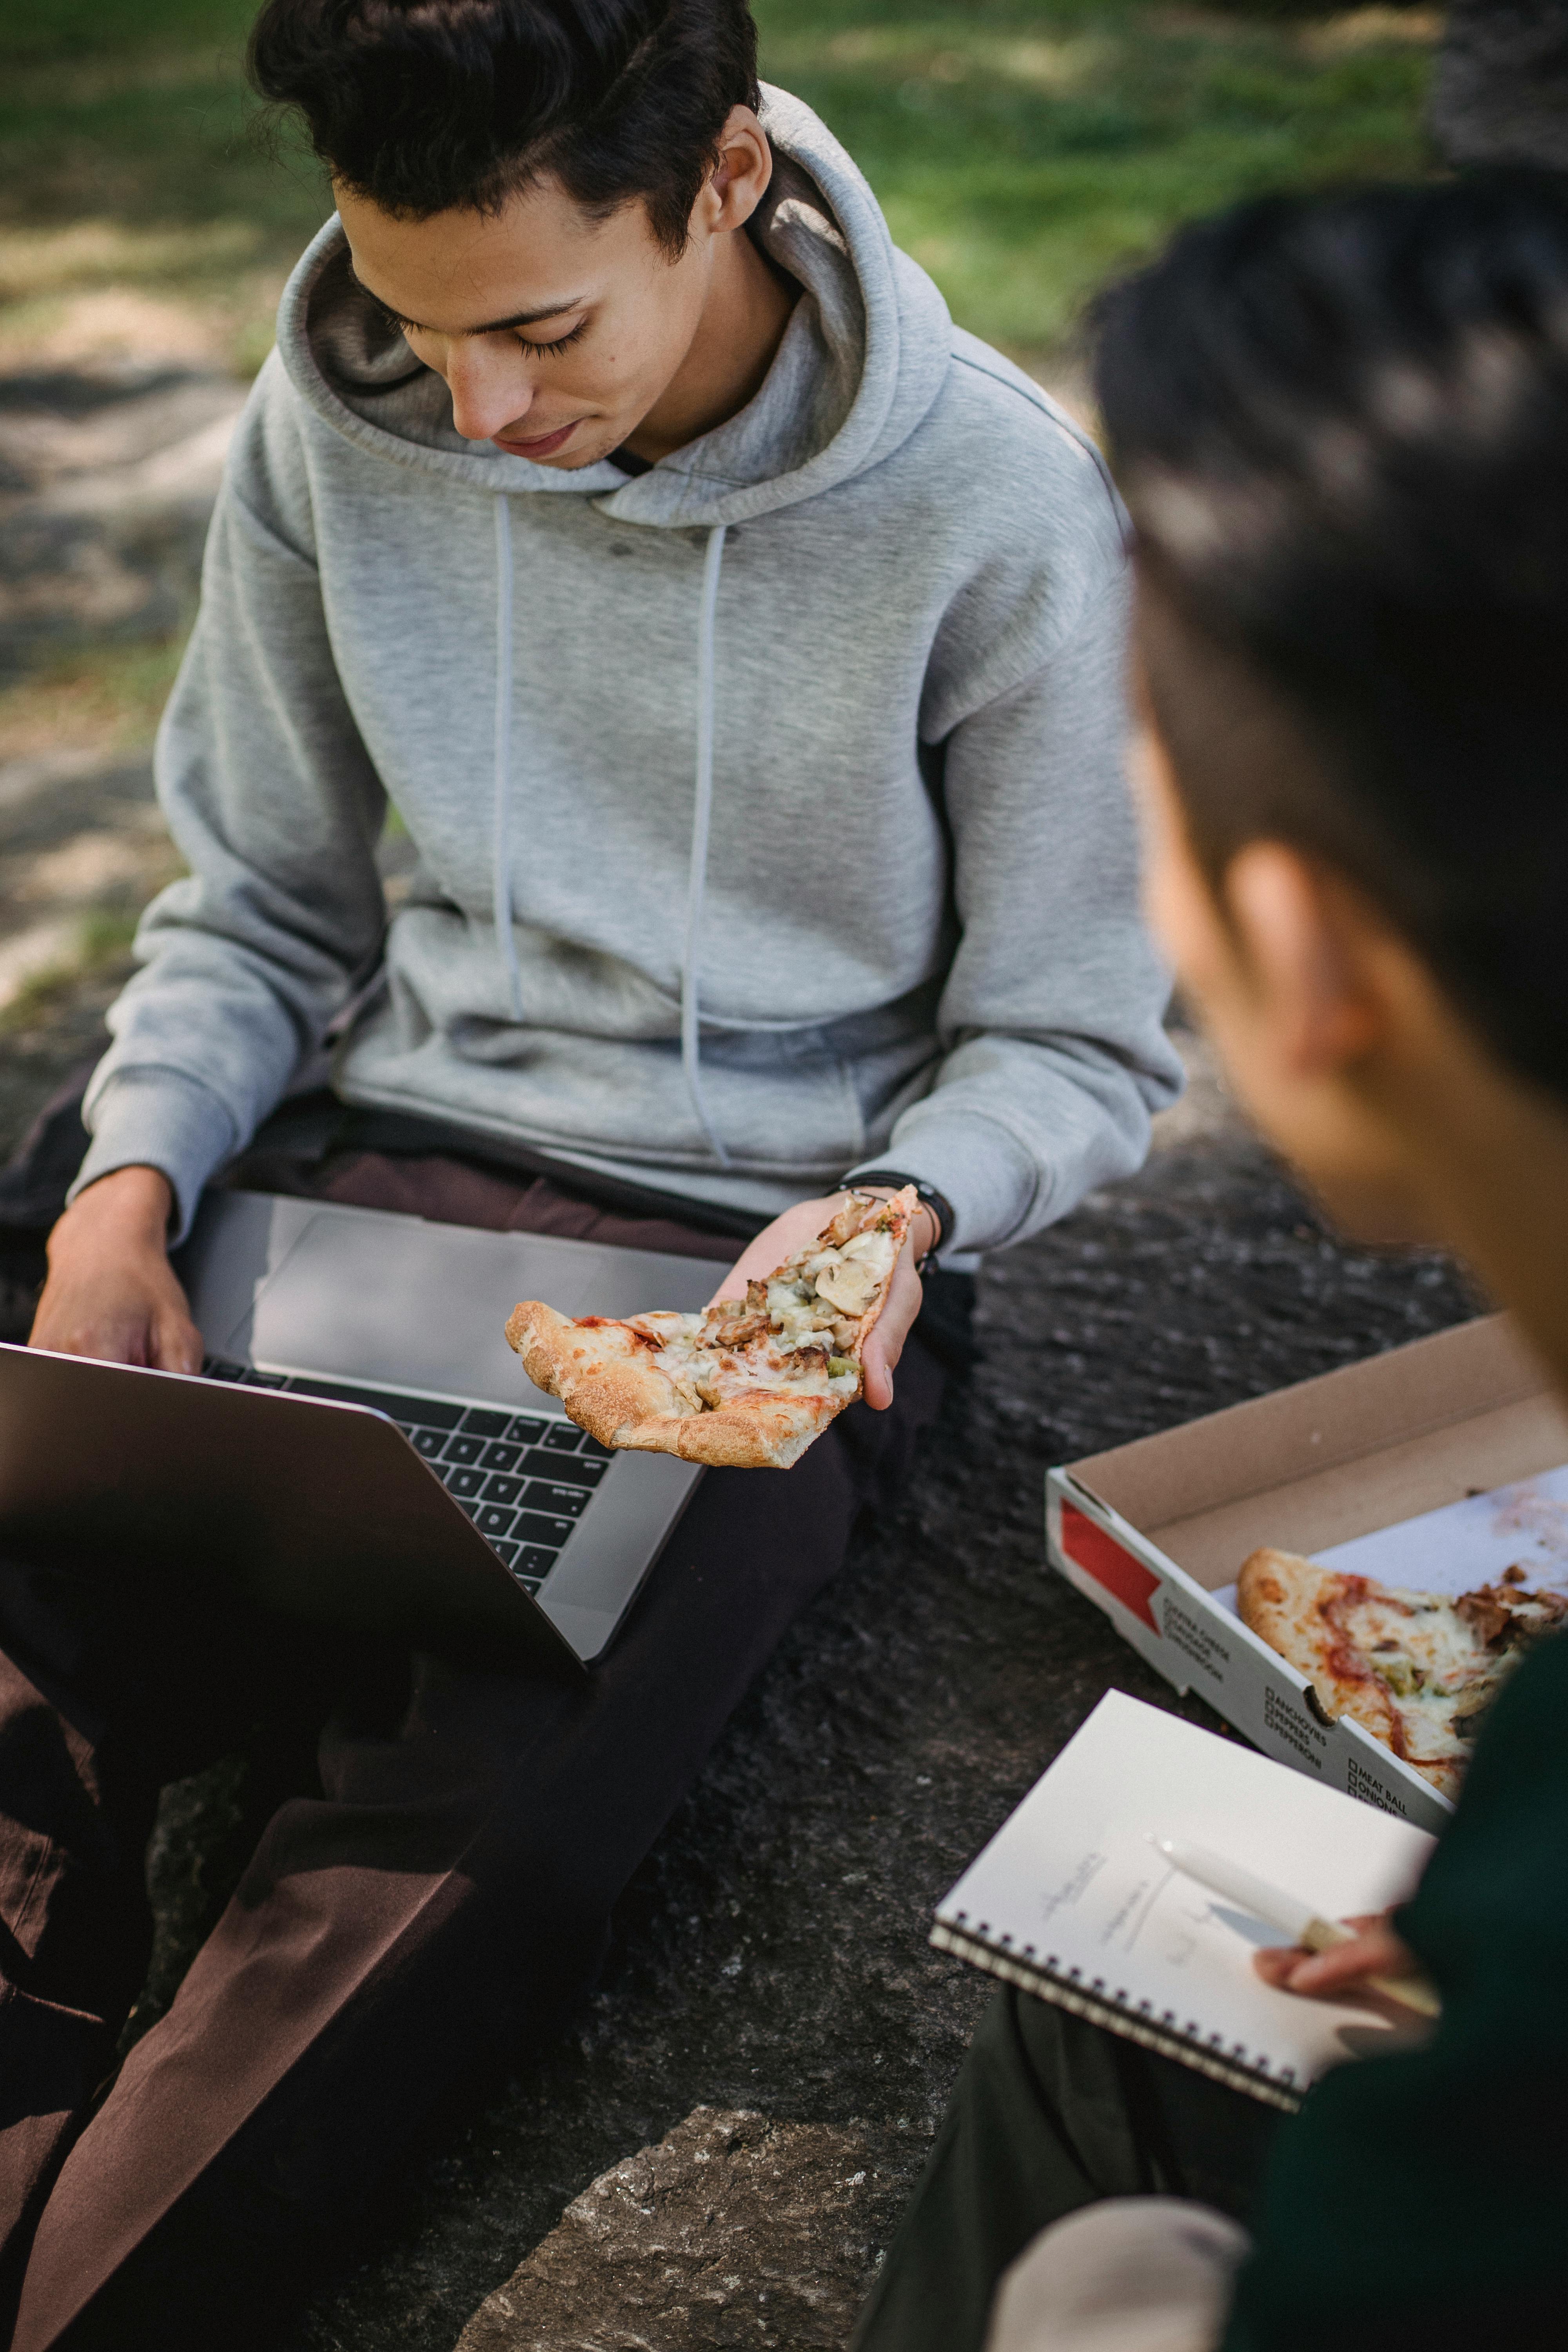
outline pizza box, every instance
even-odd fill
[[[1047,1544],[1054,1567],[1110,1617],[1126,1640],[1181,1692],[1196,1691],[1264,1753],[1431,1831],[1440,1829],[1453,1807],[1422,1777],[1354,1722],[1327,1718],[1308,1680],[1239,1622],[1222,1598],[1250,1551],[1265,1545],[1310,1555],[1568,1464],[1568,1421],[1541,1367],[1504,1316],[1489,1317],[1047,1474]],[[1419,1585],[1413,1571],[1390,1580]]]

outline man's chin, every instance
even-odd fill
[[[610,456],[618,443],[607,438],[602,430],[591,438],[580,441],[574,437],[559,450],[531,461],[552,470],[574,471],[590,468]],[[520,451],[513,454],[527,455]]]
[[[612,445],[602,446],[595,445],[584,453],[570,446],[542,462],[559,470],[584,470],[600,462],[612,454]]]
[[[507,455],[520,457],[546,469],[570,471],[585,470],[610,455],[618,443],[611,430],[608,434],[603,423],[598,421],[592,432],[577,431],[562,446],[537,455],[528,447],[500,436],[494,437],[494,446]]]

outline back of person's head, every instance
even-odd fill
[[[493,213],[513,194],[548,176],[595,217],[641,198],[658,242],[676,256],[731,108],[759,105],[755,27],[746,0],[268,0],[250,37],[251,79],[265,99],[302,114],[314,149],[338,182],[396,217],[422,219],[455,207]]]
[[[1098,389],[1114,461],[1135,525],[1154,651],[1144,673],[1177,780],[1194,851],[1215,882],[1244,843],[1274,838],[1328,863],[1353,882],[1426,960],[1454,1005],[1514,1070],[1568,1096],[1568,995],[1562,945],[1568,928],[1568,179],[1514,172],[1447,184],[1254,204],[1184,232],[1160,260],[1100,303]]]

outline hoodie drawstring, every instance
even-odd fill
[[[699,627],[697,700],[697,742],[688,896],[681,972],[680,1025],[682,1066],[693,1108],[720,1166],[729,1167],[731,1159],[707,1111],[700,1078],[700,948],[713,790],[717,605],[727,526],[720,523],[710,530],[705,554]],[[497,637],[494,730],[494,792],[492,818],[493,919],[513,1017],[521,1021],[523,1012],[510,885],[511,729],[513,689],[513,574],[510,503],[504,492],[494,499]]]
[[[713,787],[717,605],[727,526],[720,523],[710,530],[705,554],[699,630],[697,745],[686,926],[681,973],[681,1047],[683,1070],[691,1103],[721,1167],[729,1167],[731,1159],[708,1113],[701,1086],[700,1061],[700,950]]]
[[[497,644],[494,729],[494,793],[492,820],[493,919],[513,1018],[521,1021],[523,1007],[513,919],[510,874],[511,719],[513,693],[513,574],[510,501],[505,492],[494,499],[496,557],[496,614]]]

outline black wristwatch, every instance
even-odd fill
[[[930,1212],[937,1229],[936,1240],[917,1264],[916,1270],[921,1276],[952,1236],[956,1218],[951,1203],[942,1192],[915,1176],[891,1169],[879,1168],[847,1175],[840,1180],[840,1189],[863,1190],[871,1186],[912,1187],[921,1205]]]

